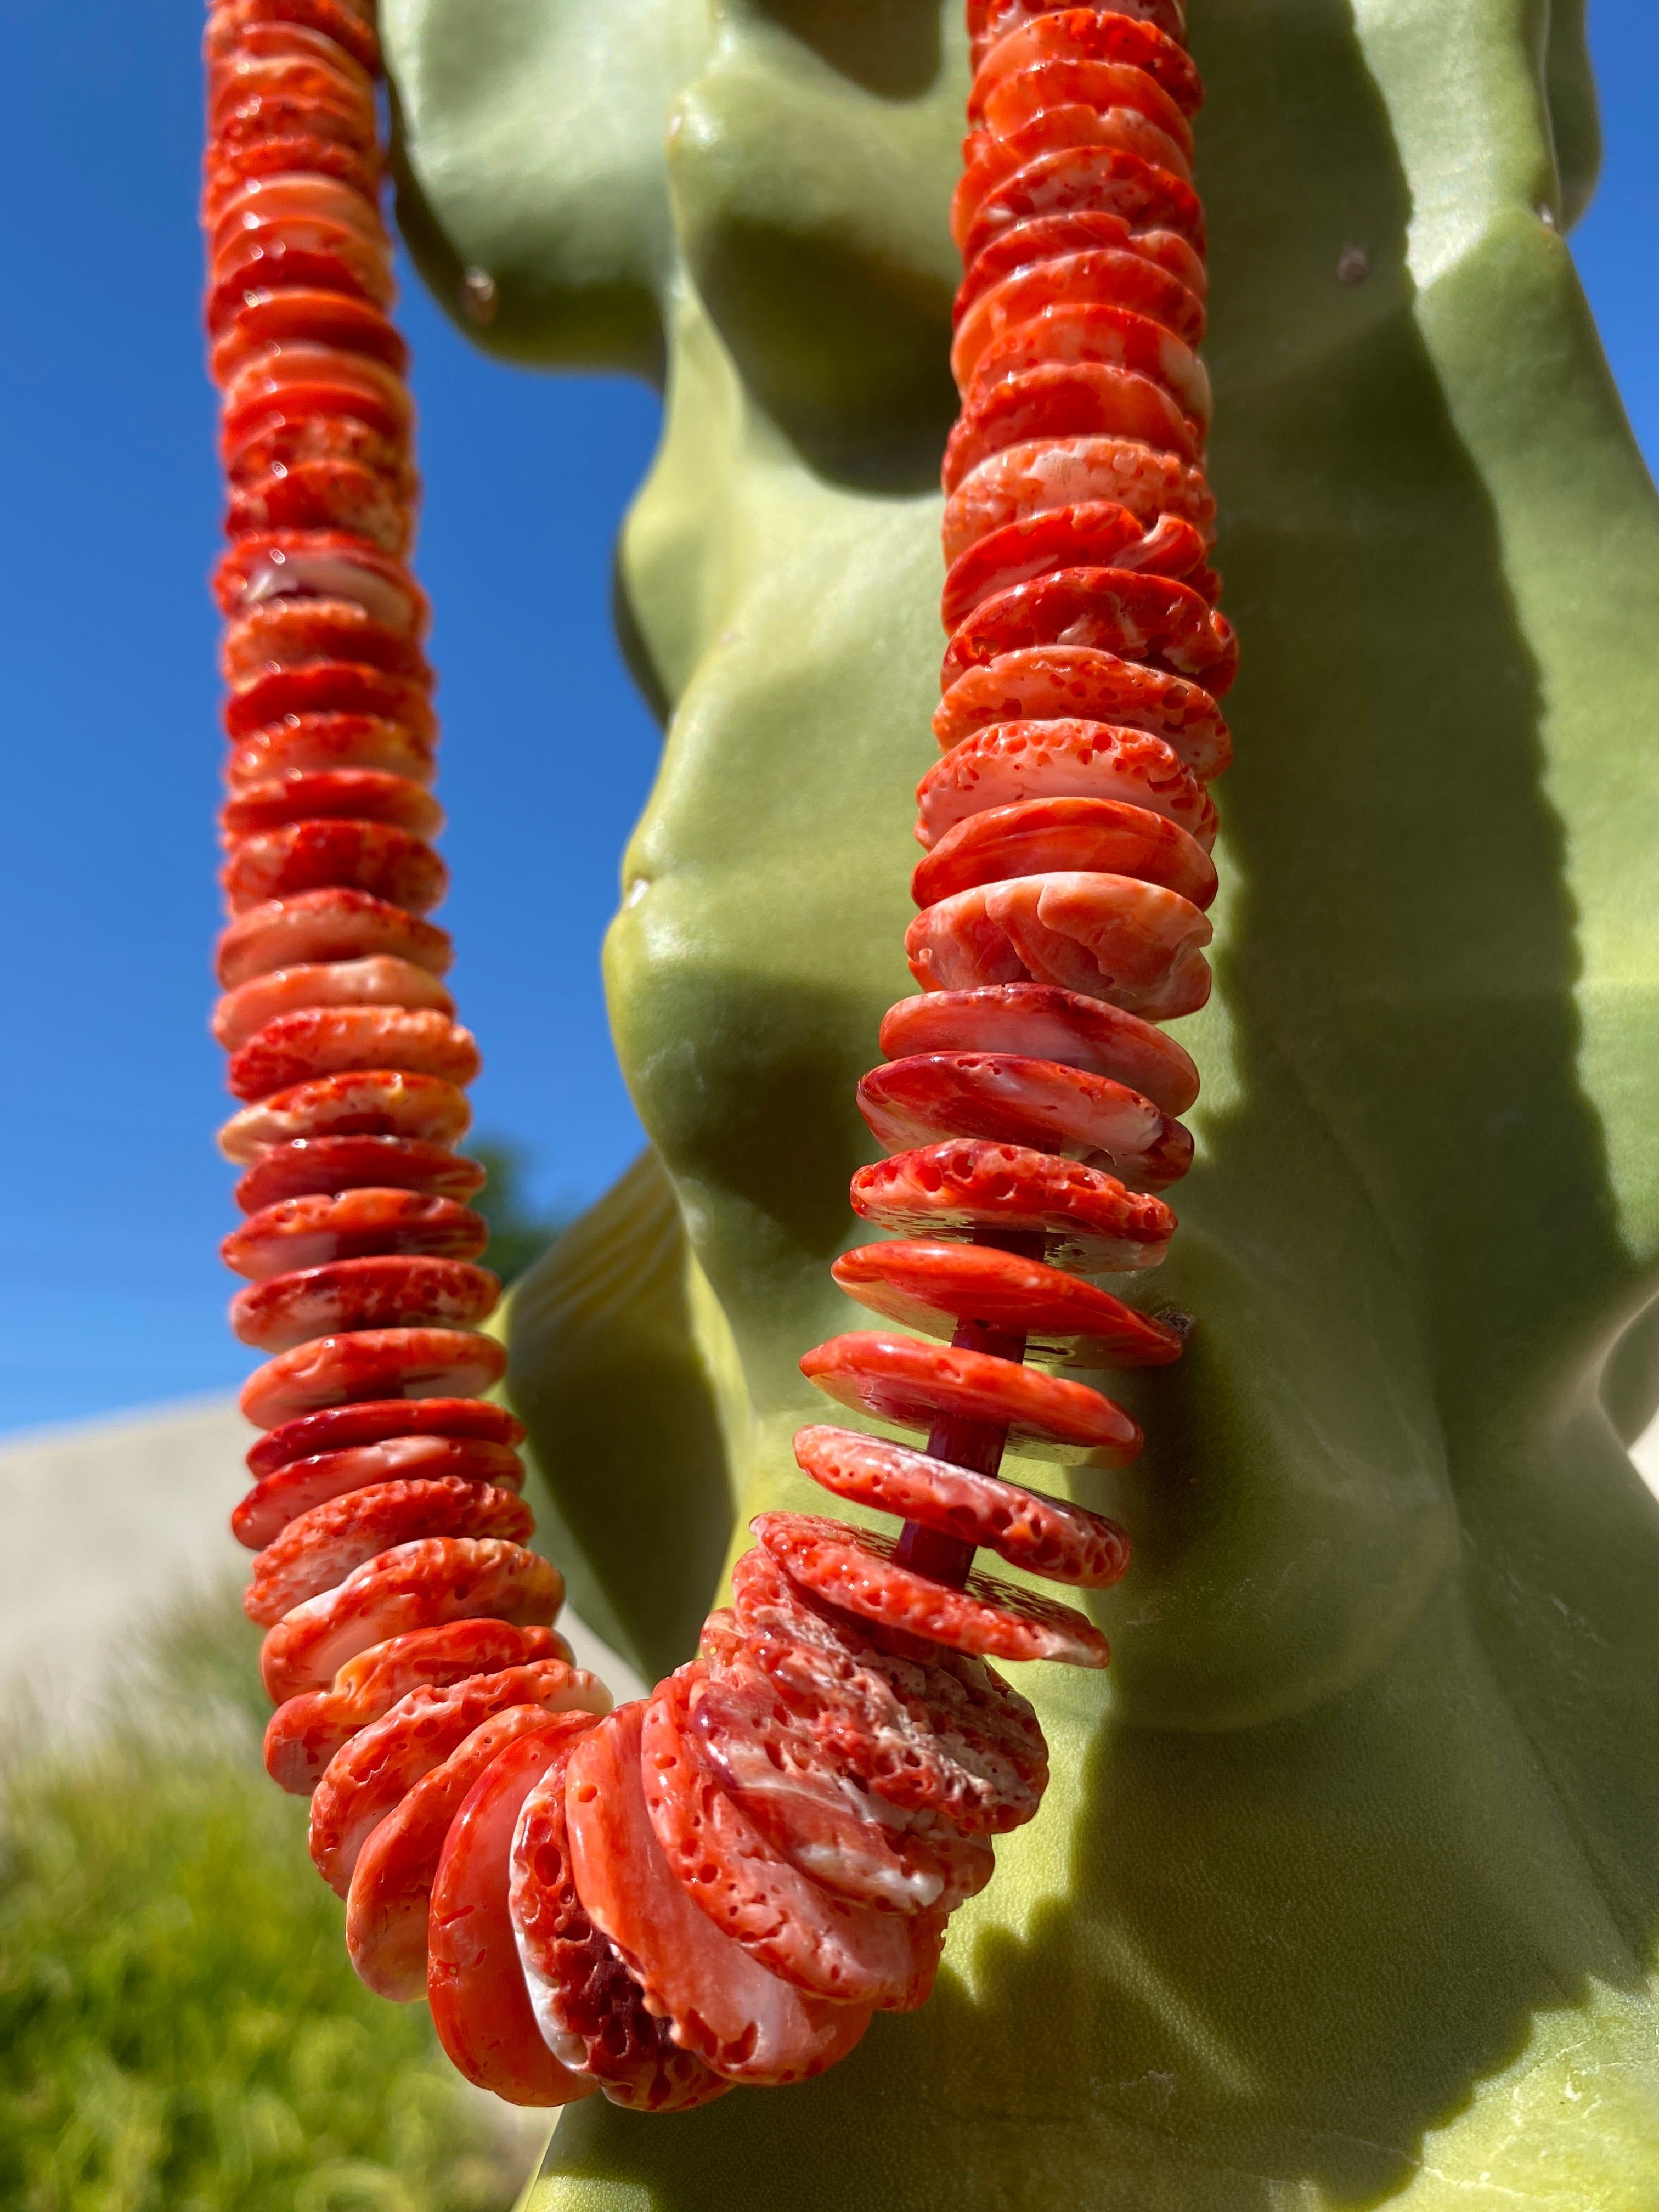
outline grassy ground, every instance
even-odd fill
[[[253,1638],[227,1606],[176,1620],[136,1662],[106,1728],[71,1751],[13,1747],[0,1764],[0,2204],[8,2212],[497,2212],[514,2200],[528,2160],[478,2100],[463,2094],[436,2049],[424,2007],[386,2005],[356,1983],[342,1944],[340,1904],[313,1872],[304,1847],[306,1806],[279,1794],[258,1765]]]

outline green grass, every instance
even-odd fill
[[[477,2100],[462,2094],[436,2047],[424,2007],[386,2005],[357,1984],[343,1947],[340,1904],[313,1871],[305,1850],[306,1807],[270,1785],[257,1762],[252,1641],[240,1620],[216,1607],[179,1619],[141,1659],[106,1726],[73,1751],[13,1751],[0,1769],[0,2202],[7,2212],[494,2212],[513,2202],[528,2160]]]

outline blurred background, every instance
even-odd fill
[[[240,1449],[229,1395],[252,1361],[229,1337],[216,1245],[229,1221],[228,1176],[210,1139],[225,1109],[220,1054],[208,1039],[218,759],[214,623],[204,585],[221,509],[198,320],[198,8],[193,0],[0,0],[0,62],[12,92],[0,155],[7,219],[0,240],[10,337],[0,357],[0,702],[8,793],[0,814],[0,895],[13,1039],[0,1103],[7,1188],[0,1230],[0,2205],[25,2212],[382,2208],[477,2212],[511,2203],[536,2148],[530,2132],[434,2064],[423,2008],[386,2008],[356,1987],[339,1941],[337,1905],[305,1859],[302,1808],[269,1788],[253,1757],[252,1638],[238,1619],[224,1523]],[[653,777],[658,737],[611,640],[611,544],[655,442],[658,401],[635,383],[509,372],[475,354],[410,281],[400,313],[413,347],[426,500],[417,566],[434,604],[457,1001],[485,1048],[472,1146],[492,1156],[500,1261],[520,1263],[619,1175],[642,1141],[608,1042],[598,965],[623,842]],[[1659,455],[1659,292],[1650,280],[1659,212],[1659,12],[1650,0],[1590,0],[1606,148],[1601,185],[1571,245],[1638,440]]]

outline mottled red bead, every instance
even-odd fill
[[[448,1757],[481,1723],[516,1705],[532,1705],[556,1716],[574,1711],[595,1717],[610,1709],[608,1698],[594,1676],[552,1657],[444,1684],[415,1686],[377,1718],[362,1727],[331,1761],[313,1797],[308,1844],[318,1869],[341,1896],[345,1894],[364,1842],[419,1779]]]
[[[766,1968],[808,1996],[847,2005],[915,2010],[930,1991],[942,1944],[944,1916],[933,1910],[906,1916],[875,1910],[833,1895],[799,1871],[772,1847],[721,1786],[690,1725],[689,1698],[705,1671],[696,1661],[657,1686],[641,1723],[641,1757],[648,1813],[660,1847],[684,1889],[715,1927]]]
[[[977,814],[1041,799],[1098,799],[1145,810],[1178,826],[1207,854],[1218,828],[1213,802],[1170,744],[1152,733],[1067,717],[994,723],[968,734],[927,771],[917,786],[917,838],[929,851],[960,823]]]
[[[381,821],[324,818],[295,821],[248,835],[234,844],[220,878],[232,914],[240,915],[261,903],[325,888],[353,887],[413,915],[422,915],[442,902],[447,890],[447,872],[439,854],[412,833]]]
[[[1083,208],[1104,208],[1126,218],[1136,230],[1171,228],[1201,254],[1205,238],[1203,210],[1191,183],[1189,165],[1180,141],[1135,109],[1071,100],[1019,121],[1005,98],[999,123],[975,135],[951,204],[951,227],[968,266],[1001,231],[1023,220]]]
[[[933,720],[940,750],[948,753],[964,740],[994,726],[1061,722],[1146,732],[1165,742],[1182,766],[1201,782],[1222,773],[1231,760],[1231,736],[1213,699],[1199,686],[1164,671],[1149,669],[1096,647],[1059,646],[1022,648],[969,670],[946,691]]]
[[[940,610],[947,627],[955,628],[981,603],[995,593],[1053,571],[1080,566],[1110,567],[1143,537],[1142,524],[1127,507],[1116,501],[1075,502],[1008,522],[979,538],[957,557],[947,572]],[[1202,558],[1201,544],[1194,558]]]
[[[1218,889],[1215,866],[1200,846],[1176,824],[1142,808],[1108,799],[1070,797],[1026,800],[966,817],[945,834],[912,874],[912,896],[919,908],[966,890],[1019,876],[1062,872],[1109,873],[1132,876],[1175,891],[1201,909],[1209,907]]]
[[[304,1006],[274,1017],[233,1054],[227,1072],[228,1086],[236,1097],[250,1101],[264,1099],[298,1085],[335,1075],[382,1069],[433,1078],[461,1088],[475,1079],[482,1062],[471,1034],[435,1010],[360,1005]]]
[[[969,101],[970,117],[993,137],[1004,141],[1038,115],[1081,104],[1103,115],[1124,107],[1156,126],[1180,155],[1182,174],[1190,181],[1190,164],[1196,147],[1190,124],[1178,104],[1141,61],[1081,51],[1074,44],[1069,50],[1029,55],[1023,67],[1001,70],[975,83]]]
[[[952,1464],[884,1439],[830,1427],[813,1426],[798,1431],[793,1443],[798,1463],[811,1478],[839,1497],[959,1538],[969,1545],[991,1548],[1010,1564],[1046,1578],[1088,1588],[1107,1588],[1121,1578],[1129,1563],[1129,1544],[1122,1530],[1109,1520],[1064,1500]]]
[[[1218,697],[1228,690],[1237,669],[1237,649],[1231,627],[1197,592],[1172,578],[1085,566],[1049,575],[999,592],[978,607],[955,629],[942,664],[940,689],[946,689],[969,668],[1020,648],[1064,644],[1093,647],[1121,655],[1150,659],[1200,683]]]
[[[511,2103],[539,2107],[559,2106],[593,2093],[597,2085],[590,2075],[572,2073],[556,2060],[536,2025],[513,1936],[507,1896],[513,1836],[522,1806],[572,1724],[568,1722],[520,1738],[501,1753],[474,1784],[448,1830],[432,1887],[428,1922],[428,1996],[434,2026],[451,2061],[472,2082]]]
[[[1162,1189],[1180,1178],[1192,1162],[1190,1133],[1127,1086],[1056,1061],[995,1054],[939,1054],[896,1060],[870,1072],[860,1083],[857,1102],[868,1127],[890,1152],[954,1136],[1012,1144],[1081,1160],[1137,1188]]]
[[[587,1716],[564,1715],[560,1730],[550,1730],[549,1717],[538,1706],[518,1704],[483,1722],[440,1764],[423,1775],[371,1832],[356,1860],[346,1895],[345,1935],[348,1951],[359,1978],[377,1994],[395,2002],[417,2001],[428,1993],[428,1943],[431,1893],[449,1831],[474,1784],[507,1747],[524,1736],[537,1735],[556,1743],[571,1741],[591,1721]]]
[[[941,1814],[969,1833],[1002,1833],[1033,1818],[1048,1778],[1048,1750],[1030,1704],[981,1662],[937,1644],[900,1650],[873,1625],[798,1587],[763,1549],[742,1554],[732,1571],[738,1646],[839,1763],[884,1800],[911,1811]]]
[[[964,1834],[936,1812],[904,1811],[851,1778],[754,1662],[741,1656],[694,1684],[689,1704],[690,1721],[700,1753],[735,1806],[789,1864],[822,1888],[854,1903],[893,1914],[948,1911],[984,1887],[994,1869],[992,1848],[985,1838]]]
[[[582,1738],[569,1759],[565,1808],[578,1893],[588,1916],[618,1950],[653,2010],[672,2022],[676,2040],[727,2079],[755,2085],[808,2080],[846,2054],[860,2039],[871,2017],[867,2008],[817,1999],[790,1986],[726,1934],[698,1907],[674,1872],[658,1839],[648,1807],[654,1778],[644,1771],[641,1741],[644,1705],[625,1705]]]
[[[471,1113],[463,1091],[441,1079],[395,1070],[371,1069],[316,1078],[245,1107],[221,1128],[217,1140],[226,1157],[240,1164],[251,1165],[270,1147],[304,1139],[335,1135],[378,1135],[407,1139],[439,1146],[453,1145],[470,1126]]]
[[[224,988],[234,989],[264,974],[295,966],[380,956],[405,960],[439,976],[447,972],[453,958],[452,943],[445,931],[363,890],[341,886],[325,886],[270,900],[239,915],[221,934],[216,952],[216,974]]]
[[[1198,72],[1183,46],[1185,30],[1182,8],[1171,0],[1132,0],[1107,12],[1048,0],[969,0],[968,21],[975,76],[967,111],[970,122],[981,118],[986,97],[1004,79],[1052,56],[1114,62],[1145,70],[1167,94],[1185,118],[1194,116],[1202,105],[1203,91]]]
[[[629,2110],[657,2112],[686,2111],[726,2094],[732,2085],[674,2040],[671,2022],[653,2014],[617,1950],[589,1918],[576,1888],[566,1813],[566,1787],[574,1735],[562,1743],[528,1797],[514,1837],[508,1904],[526,1987],[544,2039],[563,2065],[593,2078],[609,2100]],[[377,1835],[364,1858],[375,1853]]]
[[[267,1633],[261,1649],[262,1678],[274,1704],[307,1692],[325,1690],[346,1662],[391,1639],[453,1621],[489,1617],[523,1625],[550,1625],[563,1602],[564,1581],[551,1564],[521,1546],[499,1540],[430,1538],[406,1543],[354,1570],[338,1587],[307,1601]]]
[[[297,1011],[327,1006],[385,1006],[430,1011],[453,1018],[455,1006],[447,988],[430,971],[393,956],[380,954],[354,961],[304,963],[269,972],[221,999],[214,1011],[210,1024],[216,1039],[226,1050],[235,1053],[272,1021]]]
[[[450,1199],[394,1188],[367,1188],[336,1194],[319,1194],[283,1200],[250,1218],[222,1243],[220,1255],[227,1266],[253,1281],[261,1281],[285,1272],[374,1254],[414,1254],[471,1261],[484,1250],[489,1231],[483,1217]]]
[[[1214,503],[1200,471],[1127,438],[1079,437],[1025,442],[989,455],[971,471],[947,502],[941,534],[947,560],[953,563],[986,537],[1020,521],[1077,505],[1116,504],[1127,508],[1146,529],[1173,515],[1189,522],[1206,547],[1213,537]]]
[[[1153,380],[1132,370],[1097,362],[1045,363],[993,384],[976,383],[947,440],[942,470],[944,489],[953,495],[969,472],[997,452],[1036,440],[1119,437],[1145,443],[1190,466],[1200,461],[1200,443],[1196,430],[1171,395]]]
[[[1066,872],[988,884],[939,901],[917,917],[906,933],[905,947],[912,974],[922,989],[963,991],[1030,980],[1103,1000],[1155,1023],[1191,1013],[1206,1003],[1212,978],[1202,952],[1213,931],[1200,910],[1175,892],[1121,875]]]
[[[322,619],[331,642],[339,617],[334,602],[349,602],[377,627],[406,637],[423,637],[430,623],[430,604],[406,563],[347,533],[329,530],[272,529],[246,533],[231,544],[214,571],[213,586],[222,613],[231,621],[255,611],[301,621]]]
[[[240,786],[221,811],[221,829],[228,843],[304,820],[338,817],[386,823],[428,842],[443,828],[443,811],[420,783],[374,768],[291,769],[263,781]]]
[[[368,70],[378,67],[379,52],[372,9],[354,0],[215,0],[208,19],[204,46],[210,56],[238,47],[257,27],[303,25],[331,38]]]
[[[349,1258],[282,1274],[252,1285],[232,1298],[231,1326],[240,1341],[264,1351],[281,1352],[338,1331],[378,1332],[399,1328],[471,1329],[489,1316],[499,1301],[500,1281],[490,1271],[462,1261],[430,1256],[391,1254]]]
[[[336,1587],[357,1566],[398,1545],[425,1537],[497,1537],[521,1543],[533,1530],[533,1516],[516,1492],[453,1477],[380,1482],[315,1505],[288,1525],[259,1554],[243,1601],[249,1619],[270,1626],[307,1600]]]
[[[462,1480],[517,1492],[522,1488],[526,1470],[511,1447],[483,1439],[412,1434],[299,1458],[257,1480],[232,1513],[231,1531],[247,1548],[257,1551],[274,1541],[293,1521],[337,1498],[389,1481]]]
[[[278,1707],[267,1728],[264,1746],[267,1771],[283,1789],[308,1796],[335,1755],[356,1731],[389,1710],[411,1690],[427,1684],[442,1686],[550,1657],[574,1664],[569,1647],[556,1631],[544,1625],[522,1626],[486,1618],[460,1620],[394,1637],[342,1665],[331,1687],[289,1698]]]
[[[923,994],[898,1002],[884,1015],[880,1031],[881,1050],[890,1057],[976,1049],[1045,1059],[1114,1079],[1145,1096],[1171,1116],[1187,1111],[1199,1094],[1197,1069],[1184,1049],[1152,1024],[1099,1000],[1048,986],[1026,983],[960,992]]]
[[[228,736],[242,740],[262,727],[293,716],[313,714],[354,714],[399,723],[428,744],[436,738],[436,723],[425,683],[374,666],[347,660],[315,660],[298,665],[270,665],[239,684],[225,701],[223,716]]]
[[[1085,1615],[1070,1607],[988,1576],[975,1574],[963,1589],[946,1587],[897,1563],[892,1540],[873,1531],[818,1516],[775,1513],[758,1516],[752,1525],[761,1546],[789,1576],[821,1597],[878,1625],[956,1648],[965,1654],[1013,1661],[1046,1660],[1088,1668],[1104,1668],[1109,1656],[1106,1639]]]
[[[1072,143],[1043,144],[1045,132],[1032,133],[1028,158],[1010,175],[980,171],[952,202],[952,223],[967,265],[1006,228],[1036,217],[1084,208],[1103,208],[1123,217],[1136,229],[1169,228],[1203,254],[1206,237],[1203,208],[1190,184],[1139,151],[1115,143],[1110,125],[1085,111],[1071,110]]]
[[[850,1187],[854,1212],[885,1228],[933,1236],[988,1230],[1043,1234],[1048,1239],[1050,1263],[1079,1273],[1134,1271],[1157,1266],[1177,1224],[1170,1206],[1152,1195],[1131,1193],[1115,1178],[1079,1164],[1012,1145],[955,1139],[903,1153],[858,1170]]]
[[[314,1455],[417,1434],[485,1440],[513,1448],[524,1442],[525,1425],[506,1407],[472,1398],[434,1395],[412,1401],[400,1397],[336,1405],[295,1418],[256,1439],[245,1457],[247,1468],[256,1477],[266,1476],[294,1461]]]
[[[263,289],[257,285],[235,287],[223,301],[210,304],[207,320],[215,335],[209,368],[216,382],[225,383],[247,361],[275,344],[306,340],[349,353],[362,353],[401,374],[407,367],[407,347],[381,308],[370,300],[324,286]]]
[[[1167,1364],[1181,1357],[1183,1340],[1176,1332],[1097,1286],[1034,1260],[986,1246],[895,1239],[842,1254],[831,1267],[837,1285],[861,1304],[902,1327],[948,1340],[964,1324],[1026,1340],[1028,1354],[1053,1356],[1087,1368]]]
[[[446,1398],[482,1394],[500,1381],[506,1368],[506,1351],[495,1340],[473,1332],[440,1328],[408,1327],[367,1329],[301,1345],[268,1361],[246,1382],[240,1400],[243,1412],[256,1426],[270,1429],[327,1407],[391,1396]]]
[[[1140,1449],[1141,1433],[1127,1414],[1100,1394],[1078,1382],[971,1348],[920,1341],[908,1335],[861,1330],[834,1338],[804,1355],[799,1364],[807,1379],[837,1401],[880,1419],[927,1432],[942,1415],[978,1421],[1004,1431],[1016,1448],[1042,1455],[1116,1468],[1132,1462]]]
[[[234,793],[295,774],[349,769],[376,769],[424,786],[431,783],[436,769],[434,749],[405,730],[368,716],[313,715],[296,718],[252,733],[229,756],[225,766],[226,782]]]

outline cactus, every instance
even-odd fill
[[[1596,137],[1579,7],[1521,0],[1194,0],[1191,43],[1208,88],[1197,171],[1210,216],[1218,557],[1248,654],[1229,705],[1238,762],[1223,787],[1215,999],[1179,1031],[1206,1073],[1178,1237],[1156,1296],[1202,1316],[1180,1364],[1111,1383],[1151,1440],[1132,1470],[1074,1476],[1073,1494],[1131,1530],[1134,1571],[1091,1606],[1115,1650],[1110,1676],[1024,1669],[1055,1759],[1045,1816],[1002,1845],[996,1882],[956,1916],[938,1990],[922,2014],[886,2018],[823,2081],[647,2124],[592,2098],[564,2117],[531,2199],[538,2212],[689,2205],[1238,2212],[1377,2203],[1638,2212],[1659,2170],[1652,1934],[1659,1912],[1659,1516],[1624,1449],[1659,1400],[1653,1296],[1659,1191],[1646,1074],[1659,1057],[1659,920],[1645,891],[1659,799],[1644,752],[1658,708],[1659,519],[1563,242],[1593,183]],[[846,1179],[873,1151],[852,1098],[902,971],[910,787],[927,763],[939,641],[937,459],[950,417],[948,228],[967,56],[955,0],[385,0],[381,27],[401,125],[400,219],[428,282],[484,344],[516,361],[664,374],[665,436],[619,550],[623,641],[668,729],[661,778],[628,854],[606,964],[618,1053],[656,1153],[612,1211],[615,1234],[556,1249],[518,1291],[509,1382],[546,1474],[576,1598],[648,1673],[688,1656],[728,1493],[734,1553],[757,1510],[811,1509],[788,1438],[816,1410],[799,1353],[855,1322],[824,1264],[854,1235]],[[630,1382],[559,1352],[552,1316],[636,1344]]]

